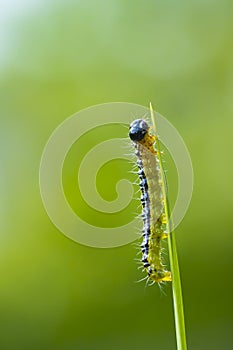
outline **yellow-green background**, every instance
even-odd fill
[[[176,349],[170,286],[165,287],[166,297],[156,286],[144,289],[144,284],[133,283],[142,276],[137,270],[134,260],[136,252],[132,245],[111,249],[95,249],[80,245],[63,236],[51,223],[41,203],[38,180],[39,163],[43,148],[52,131],[66,118],[80,109],[103,102],[122,101],[146,105],[152,101],[156,109],[173,123],[185,140],[193,161],[195,181],[192,203],[186,216],[177,231],[178,248],[181,268],[187,331],[189,349],[233,349],[233,266],[232,197],[233,57],[233,4],[232,0],[152,1],[98,0],[76,1],[3,0],[1,4],[0,25],[1,32],[0,77],[1,92],[0,165],[0,213],[1,223],[0,246],[0,348],[4,350],[34,349],[57,350],[92,349]],[[99,178],[100,191],[106,196],[105,185],[109,187],[114,200],[115,184],[108,185],[109,168]],[[70,189],[78,184],[69,181],[69,172],[77,166],[70,161],[64,182]],[[121,179],[123,167],[114,163],[114,170]],[[111,222],[106,214],[105,223]],[[91,139],[98,141],[98,134]]]

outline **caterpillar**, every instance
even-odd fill
[[[146,270],[149,277],[152,281],[158,283],[172,280],[171,272],[165,269],[162,260],[162,241],[168,237],[165,229],[164,214],[164,201],[162,187],[160,168],[156,150],[154,146],[156,142],[156,137],[151,135],[150,128],[146,121],[141,119],[137,119],[130,124],[129,131],[129,136],[133,143],[135,149],[135,153],[137,157],[138,174],[140,179],[141,199],[142,209],[143,229],[142,233],[143,239],[141,246],[142,256],[142,260],[143,265]]]

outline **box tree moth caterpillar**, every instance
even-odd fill
[[[133,143],[137,159],[138,173],[140,181],[143,227],[143,240],[141,245],[142,255],[142,263],[147,272],[150,279],[154,282],[172,281],[171,272],[166,270],[162,260],[162,248],[161,244],[163,240],[167,238],[166,227],[164,220],[164,201],[161,180],[161,174],[156,150],[154,146],[156,142],[156,137],[149,132],[151,130],[147,122],[141,119],[137,119],[130,124],[129,132],[129,136]]]

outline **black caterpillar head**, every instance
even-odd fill
[[[149,128],[148,124],[144,120],[140,119],[138,119],[134,121],[130,124],[129,132],[129,136],[132,141],[140,141],[143,139]]]

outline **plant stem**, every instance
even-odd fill
[[[168,237],[168,243],[169,257],[172,276],[172,285],[173,299],[174,313],[176,334],[177,350],[187,350],[186,337],[184,315],[182,292],[181,282],[179,268],[177,252],[176,246],[175,233],[171,216],[169,203],[168,196],[168,192],[166,179],[163,167],[161,155],[160,144],[156,131],[156,124],[154,112],[151,103],[150,105],[150,109],[153,126],[156,137],[156,146],[158,153],[158,158],[160,166],[161,172],[162,186],[164,201],[164,207],[167,225]]]

